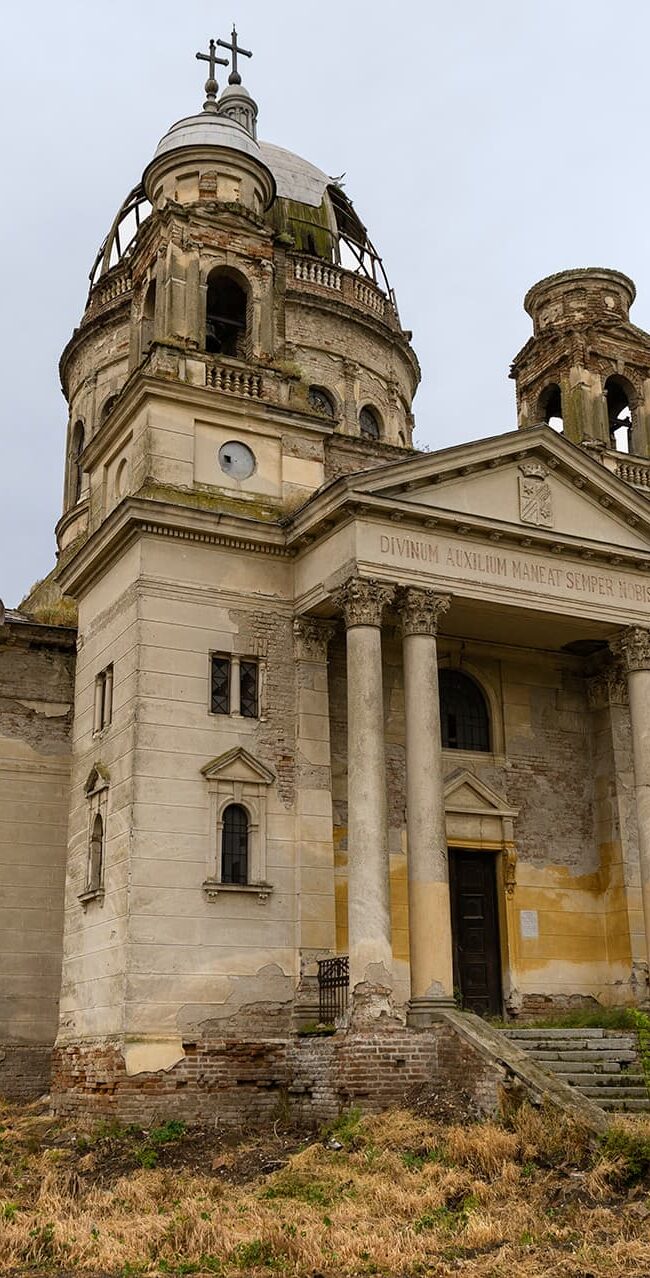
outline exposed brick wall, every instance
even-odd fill
[[[58,1114],[112,1115],[124,1121],[149,1121],[176,1116],[190,1122],[212,1117],[229,1126],[263,1124],[281,1115],[314,1124],[333,1118],[344,1107],[355,1104],[372,1111],[399,1105],[423,1090],[432,1090],[444,1101],[453,1102],[460,1092],[469,1097],[476,1111],[495,1112],[504,1071],[487,1060],[449,1028],[441,1025],[422,1031],[402,1029],[339,1033],[329,1038],[287,1038],[244,1043],[222,1039],[204,1043],[185,1042],[185,1058],[169,1071],[127,1077],[118,1043],[75,1045],[55,1051],[53,1101]]]
[[[9,1100],[26,1101],[34,1099],[49,1092],[51,1079],[52,1047],[48,1046],[0,1046],[0,1096]]]

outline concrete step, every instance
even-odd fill
[[[600,1074],[620,1077],[623,1072],[619,1061],[603,1061],[591,1059],[587,1061],[566,1061],[564,1057],[560,1056],[556,1059],[542,1062],[545,1067],[550,1069],[554,1072],[562,1072],[568,1069],[575,1074],[590,1074],[596,1072]]]
[[[646,1112],[650,1111],[650,1098],[642,1099],[619,1100],[606,1097],[598,1098],[598,1106],[604,1110],[623,1112]]]
[[[583,1049],[561,1051],[561,1053],[555,1050],[540,1050],[528,1053],[533,1059],[545,1064],[551,1061],[563,1060],[569,1062],[583,1062],[593,1066],[597,1062],[603,1063],[608,1062],[631,1063],[637,1060],[637,1053],[633,1051],[604,1052],[596,1054]]]
[[[525,1051],[533,1053],[539,1050],[555,1051],[576,1050],[588,1051],[594,1054],[622,1051],[635,1051],[637,1046],[635,1039],[628,1036],[615,1038],[587,1039],[581,1036],[576,1036],[569,1039],[540,1039],[512,1040]]]
[[[642,1075],[625,1073],[611,1074],[561,1072],[557,1071],[556,1075],[560,1080],[581,1090],[587,1087],[595,1086],[607,1090],[622,1087],[641,1087],[645,1089],[645,1080]]]
[[[644,1086],[638,1087],[629,1087],[611,1088],[595,1086],[583,1086],[581,1085],[579,1089],[582,1095],[598,1100],[598,1104],[602,1099],[629,1100],[648,1100],[648,1094]]]

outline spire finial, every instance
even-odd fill
[[[241,84],[241,76],[238,71],[238,54],[249,58],[253,56],[251,51],[242,48],[238,46],[236,29],[233,22],[231,43],[229,43],[220,39],[216,41],[219,47],[230,50],[232,57],[232,69],[227,82],[232,85],[237,85]]]
[[[203,105],[203,109],[207,111],[217,111],[216,101],[218,86],[215,76],[216,64],[225,66],[229,65],[228,59],[219,58],[216,54],[216,45],[214,39],[211,38],[209,42],[209,53],[205,54],[200,52],[196,52],[196,59],[209,63],[209,77],[205,84],[206,100]]]

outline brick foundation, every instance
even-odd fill
[[[29,1101],[49,1092],[51,1080],[52,1050],[51,1046],[0,1046],[0,1095],[8,1100]]]
[[[442,1104],[458,1104],[459,1093],[466,1097],[473,1112],[494,1113],[504,1070],[488,1060],[449,1027],[441,1025],[420,1031],[401,1029],[339,1033],[329,1038],[297,1037],[244,1042],[226,1039],[184,1043],[185,1058],[170,1070],[128,1077],[118,1042],[78,1044],[55,1050],[54,1062],[53,1105],[60,1115],[112,1116],[124,1121],[146,1122],[174,1117],[190,1122],[214,1118],[229,1126],[265,1124],[280,1116],[303,1123],[319,1123],[335,1117],[341,1109],[352,1104],[374,1110],[400,1105],[424,1091],[435,1094]]]

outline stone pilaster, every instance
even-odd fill
[[[622,633],[612,645],[615,651],[622,659],[627,673],[632,739],[640,871],[647,958],[650,962],[650,631],[642,627],[631,627]]]
[[[383,610],[393,597],[393,588],[372,580],[353,578],[334,594],[334,603],[342,611],[346,626],[348,725],[348,899],[350,982],[354,1003],[352,1010],[372,1017],[389,1010],[393,985],[383,707],[381,629]]]
[[[293,627],[296,681],[296,861],[297,941],[300,957],[300,974],[294,1009],[294,1023],[299,1027],[317,1021],[319,1016],[318,976],[318,960],[335,955],[335,895],[328,688],[328,644],[336,629],[334,624],[315,617],[302,616],[295,618]]]
[[[441,1007],[453,1005],[453,975],[451,925],[438,683],[437,645],[436,638],[440,620],[449,609],[451,597],[418,588],[406,588],[399,593],[398,602],[403,636],[407,780],[406,784],[410,970],[411,988],[409,1022],[415,1025],[429,1024]]]

